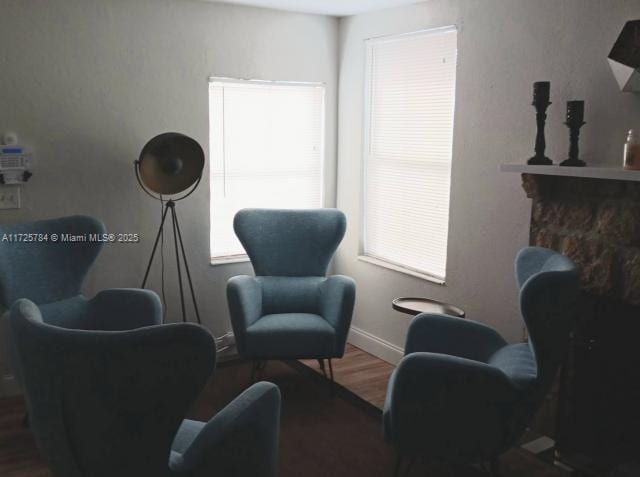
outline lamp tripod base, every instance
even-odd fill
[[[176,260],[180,298],[181,307],[183,322],[187,321],[182,272],[183,266],[185,272],[192,300],[196,318],[198,324],[202,324],[198,308],[188,263],[183,242],[174,201],[167,201],[164,205],[164,209],[161,222],[159,228],[148,263],[141,288],[145,288],[158,245],[163,232],[166,220],[170,211],[173,234]]]

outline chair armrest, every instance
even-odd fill
[[[280,406],[280,392],[277,386],[271,383],[259,382],[247,389],[211,419],[193,439],[180,456],[171,460],[172,470],[180,472],[196,472],[196,475],[258,475],[266,477],[275,477],[277,473],[279,438]]]
[[[262,286],[258,280],[254,277],[243,275],[231,277],[227,283],[227,299],[231,321],[237,346],[240,353],[244,352],[244,346],[246,329],[258,320],[262,315],[263,305],[262,290]]]
[[[493,353],[508,344],[493,328],[475,321],[439,314],[420,314],[414,318],[409,327],[405,348],[405,355],[416,352],[426,352],[446,354],[478,361],[486,362]]]
[[[510,424],[521,395],[507,376],[500,370],[484,363],[442,354],[418,352],[404,357],[390,380],[384,419],[385,437],[406,450],[432,449],[434,457],[455,457],[445,454],[451,451],[459,453],[455,458],[484,449],[501,447],[511,433]]]
[[[328,277],[322,284],[320,296],[321,308],[321,315],[333,326],[336,331],[336,346],[340,356],[344,353],[344,348],[348,331],[351,323],[355,299],[356,286],[354,280],[349,277],[341,275],[336,275]]]
[[[112,331],[123,331],[161,324],[162,320],[162,305],[159,298],[155,292],[142,289],[128,289],[122,288],[105,290],[100,292],[88,302],[88,315],[81,328],[87,330]]]
[[[87,321],[87,300],[82,294],[62,300],[38,306],[42,319],[45,323],[63,328],[74,329],[81,329]],[[18,383],[22,385],[22,373],[18,357],[18,353],[15,340],[12,334],[11,328],[9,323],[10,311],[7,311],[0,320],[6,322],[4,329],[5,340],[4,338],[7,361],[7,365],[9,369]]]

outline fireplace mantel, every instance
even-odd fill
[[[640,171],[636,171],[626,170],[621,167],[567,167],[556,165],[538,165],[516,164],[510,163],[500,165],[500,171],[524,174],[530,174],[571,177],[618,180],[640,182]]]
[[[582,288],[596,295],[619,299],[634,306],[640,306],[640,171],[627,171],[621,168],[545,166],[534,166],[519,164],[505,164],[500,169],[506,172],[514,172],[522,174],[522,185],[528,198],[532,199],[532,208],[529,243],[556,250],[569,256],[581,267]]]

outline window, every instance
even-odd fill
[[[457,33],[454,27],[367,40],[367,53],[365,119],[363,223],[362,248],[363,259],[421,276],[443,283],[445,278],[449,209],[456,69]]]
[[[279,208],[314,208],[322,206],[322,174],[324,155],[324,85],[318,84],[233,80],[212,78],[209,85],[211,186],[210,225],[210,247],[212,262],[236,261],[247,257],[233,230],[233,218],[238,209],[250,207]]]

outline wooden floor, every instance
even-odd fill
[[[368,402],[381,409],[384,404],[387,386],[391,374],[396,367],[354,346],[347,344],[343,359],[333,359],[334,380],[341,385]],[[303,360],[304,364],[321,373],[320,366],[316,360]]]
[[[49,472],[41,460],[36,450],[31,431],[20,424],[24,417],[25,407],[21,397],[0,399],[0,477],[50,477]],[[362,398],[377,407],[382,408],[384,401],[388,380],[395,367],[351,345],[347,345],[344,358],[337,360],[333,360],[334,376],[336,381]],[[317,361],[313,360],[303,362],[317,372],[321,372]]]
[[[24,404],[22,398],[12,398],[0,399],[0,477],[50,477],[49,473],[39,456],[30,430],[20,424],[24,416]],[[351,345],[347,345],[344,358],[333,361],[334,375],[336,382],[382,410],[389,378],[395,367]],[[561,477],[565,474],[520,448],[514,448],[505,455],[504,464],[506,464],[504,475],[523,477]],[[322,373],[316,360],[306,360],[302,362],[317,372]]]
[[[50,477],[50,473],[38,454],[31,431],[22,424],[25,414],[25,407],[22,397],[0,398],[0,476],[5,477]]]
[[[389,378],[396,367],[354,346],[347,344],[344,357],[333,361],[334,377],[335,381],[352,392],[380,409],[383,409]],[[569,477],[569,473],[563,471],[549,463],[547,458],[542,458],[520,447],[515,447],[501,457],[504,476],[532,477]],[[536,427],[550,427],[546,421],[551,419],[555,406],[546,403],[535,422],[544,421]],[[538,438],[544,434],[532,429],[528,429],[519,444],[525,444]],[[317,360],[302,360],[304,364],[321,374],[321,369]],[[580,477],[577,473],[572,477]]]

